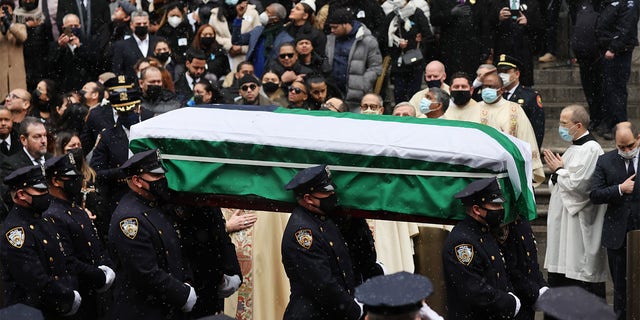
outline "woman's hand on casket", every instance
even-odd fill
[[[235,209],[231,215],[226,222],[226,227],[227,233],[231,233],[243,230],[248,228],[254,225],[257,220],[257,215],[253,213],[246,213],[240,209]]]

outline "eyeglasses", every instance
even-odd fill
[[[254,90],[257,88],[257,85],[253,84],[248,84],[250,85],[245,85],[241,86],[241,90],[244,91],[248,91],[249,89],[253,91]]]
[[[295,92],[295,94],[300,94],[302,92],[306,94],[306,92],[305,91],[301,89],[296,87],[290,86],[288,89],[289,92]]]
[[[13,99],[15,99],[26,100],[26,99],[15,94],[11,93],[12,94],[8,94],[7,97]]]
[[[289,58],[289,59],[293,58],[294,54],[295,53],[286,53],[284,54],[280,54],[279,57],[281,59]]]
[[[380,106],[376,104],[362,104],[361,107],[362,110],[366,110],[368,109],[372,110],[376,110],[380,108]]]

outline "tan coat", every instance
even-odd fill
[[[11,90],[18,88],[26,89],[26,75],[23,54],[23,45],[27,38],[27,32],[25,24],[13,23],[5,36],[0,33],[0,98],[4,99]]]
[[[223,47],[228,52],[232,46],[231,35],[231,31],[225,18],[223,16],[223,21],[218,20],[218,14],[219,8],[212,9],[209,24],[213,26],[216,34],[216,39]],[[260,24],[259,14],[254,5],[249,4],[243,18],[241,29],[241,33],[247,33]],[[233,57],[229,56],[230,69],[235,72],[236,67],[240,62],[245,61],[248,49],[248,45],[244,45],[241,50],[242,54]]]

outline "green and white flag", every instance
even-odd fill
[[[170,187],[175,190],[199,194],[226,195],[236,197],[259,197],[278,202],[295,202],[294,195],[283,187],[300,169],[320,164],[327,164],[332,172],[341,206],[373,212],[388,212],[444,219],[460,219],[464,217],[462,205],[452,196],[475,179],[497,176],[505,193],[507,218],[512,219],[518,212],[531,220],[536,217],[535,202],[532,187],[531,149],[528,143],[506,135],[488,126],[462,121],[385,116],[376,116],[325,111],[292,110],[280,108],[273,111],[256,111],[204,108],[183,108],[153,118],[133,126],[131,130],[131,149],[135,152],[160,147],[167,172]]]

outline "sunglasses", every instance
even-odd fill
[[[257,85],[253,84],[248,84],[250,85],[243,85],[241,88],[242,91],[254,90],[257,88]]]
[[[293,58],[294,54],[295,53],[287,53],[283,54],[281,54],[280,53],[279,58],[283,59],[288,58],[290,59]]]
[[[306,92],[305,91],[301,89],[296,87],[290,86],[288,89],[289,92],[295,92],[295,94],[300,94],[302,92],[306,94]]]

